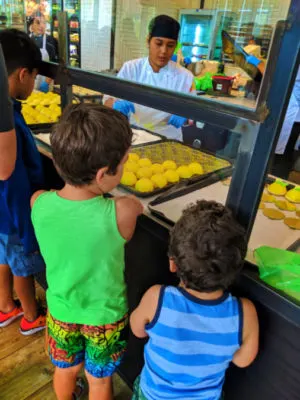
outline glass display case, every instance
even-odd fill
[[[184,57],[190,57],[194,63],[195,62],[205,59],[214,60],[222,60],[222,38],[221,34],[222,30],[229,30],[235,18],[235,13],[224,10],[218,10],[214,11],[202,10],[196,9],[198,10],[180,10],[180,17],[181,28],[180,37],[180,42],[182,46],[182,50]]]
[[[197,96],[135,81],[122,79],[107,73],[97,73],[70,67],[63,69],[51,64],[45,64],[43,73],[56,79],[61,84],[62,106],[72,102],[72,86],[76,85],[104,94],[112,99],[122,99],[134,103],[136,112],[141,107],[151,108],[151,114],[164,113],[166,126],[171,115],[181,116],[187,119],[182,131],[182,142],[168,140],[151,126],[146,127],[136,119],[137,126],[133,126],[134,138],[131,151],[149,155],[153,162],[174,161],[181,167],[192,160],[203,168],[203,173],[177,180],[160,192],[149,191],[141,198],[145,208],[144,214],[139,218],[134,238],[126,247],[126,278],[130,311],[136,306],[145,290],[157,283],[169,285],[177,283],[169,271],[167,252],[170,229],[188,203],[203,199],[219,201],[230,207],[236,218],[245,228],[249,245],[247,260],[234,294],[247,297],[255,302],[260,317],[261,344],[260,355],[255,363],[245,371],[230,367],[225,385],[225,399],[236,400],[251,400],[255,398],[269,400],[276,398],[296,399],[300,389],[297,367],[300,361],[300,349],[297,343],[300,327],[300,307],[298,302],[260,280],[253,253],[255,249],[263,245],[273,246],[283,249],[297,249],[298,230],[284,222],[286,218],[271,219],[273,212],[264,212],[264,208],[281,212],[278,207],[288,207],[285,198],[268,192],[274,191],[274,184],[293,190],[298,184],[294,182],[277,182],[278,176],[272,174],[269,168],[274,149],[282,130],[283,122],[296,78],[300,60],[300,1],[293,0],[283,5],[290,8],[285,22],[279,22],[279,15],[284,15],[285,11],[276,12],[272,22],[273,32],[271,44],[268,50],[268,59],[261,83],[259,96],[250,106],[244,98],[240,102],[230,95],[226,99],[211,95]],[[127,11],[134,7],[134,12],[147,17],[147,23],[157,13],[167,13],[179,19],[180,9],[198,6],[191,1],[159,2],[146,0],[134,2],[121,2]],[[128,352],[120,371],[131,385],[142,367],[143,342],[136,340],[131,336],[129,340]],[[262,3],[260,1],[248,23],[258,20],[265,22],[263,13],[258,14]],[[297,219],[297,202],[294,207],[283,212],[287,218]],[[118,54],[121,66],[126,60],[126,50],[129,45],[124,42],[124,52]],[[242,1],[234,12],[244,14],[247,1]],[[131,193],[127,188],[119,187],[111,195]],[[144,33],[140,39],[144,44],[144,57],[148,56]],[[121,49],[123,35],[114,38]],[[279,3],[274,0],[273,12]],[[146,21],[143,25],[146,34]]]

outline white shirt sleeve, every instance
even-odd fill
[[[117,75],[117,78],[122,79],[133,81],[134,80],[132,75],[133,69],[130,65],[130,62],[125,62]],[[109,99],[116,99],[115,97],[108,95],[104,95],[103,98],[103,105]]]

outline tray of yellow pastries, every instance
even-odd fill
[[[265,191],[262,196],[259,208],[262,212],[264,216],[272,220],[278,220],[282,222],[291,229],[296,230],[300,230],[300,187],[286,182],[279,179],[273,179],[271,180],[267,180],[268,184]]]
[[[134,147],[129,155],[128,160],[125,164],[120,186],[139,197],[148,197],[156,195],[169,190],[173,188],[183,190],[187,187],[201,182],[202,187],[206,186],[224,178],[232,172],[232,165],[231,161],[224,158],[218,157],[208,152],[196,149],[182,143],[170,140],[166,140],[158,143],[148,144]]]

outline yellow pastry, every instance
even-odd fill
[[[193,174],[191,170],[188,166],[181,166],[177,168],[177,172],[180,178],[182,178],[186,179],[190,178]]]
[[[268,188],[268,192],[274,195],[279,196],[283,196],[285,195],[287,191],[286,186],[283,182],[277,181],[275,181],[275,182],[269,185]]]
[[[154,187],[159,188],[164,188],[167,184],[168,183],[166,177],[162,174],[156,174],[152,176],[151,180],[154,185]]]
[[[289,228],[297,230],[300,230],[300,218],[285,218],[284,222]]]
[[[151,192],[154,190],[154,186],[151,180],[147,178],[143,178],[139,180],[138,180],[135,186],[135,189],[139,192],[145,193],[147,192]]]
[[[188,166],[192,173],[192,175],[202,175],[204,173],[203,168],[199,163],[195,162],[192,163],[188,165],[190,166]]]
[[[132,172],[126,171],[125,170],[121,179],[121,184],[128,186],[134,186],[136,184],[137,180],[137,179],[134,173]]]
[[[300,186],[298,186],[288,191],[285,197],[286,197],[287,200],[294,203],[300,203]]]
[[[173,170],[167,170],[164,174],[164,175],[168,182],[172,183],[176,183],[179,182],[179,176],[177,171]]]
[[[176,170],[177,168],[177,166],[175,162],[170,160],[166,160],[163,164],[163,168],[166,170]]]
[[[266,208],[263,210],[263,214],[270,219],[275,220],[281,220],[285,218],[285,216],[282,212],[272,208]]]
[[[137,175],[137,176],[139,179],[144,178],[151,178],[152,174],[152,169],[149,167],[143,167],[139,169],[138,168]]]

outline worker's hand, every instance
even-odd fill
[[[169,120],[168,123],[168,125],[171,125],[178,129],[182,127],[187,121],[187,118],[175,115],[172,115]]]
[[[184,64],[187,66],[191,64],[192,63],[192,59],[189,57],[185,57],[184,60]]]
[[[246,58],[247,63],[252,65],[256,67],[258,67],[258,66],[261,62],[262,61],[253,55],[248,55]]]
[[[40,86],[39,89],[40,91],[44,93],[48,93],[49,91],[49,84],[45,81],[43,81]]]
[[[128,118],[130,118],[129,117],[131,113],[135,113],[135,107],[133,103],[125,100],[117,100],[113,105],[113,109],[120,112]]]

